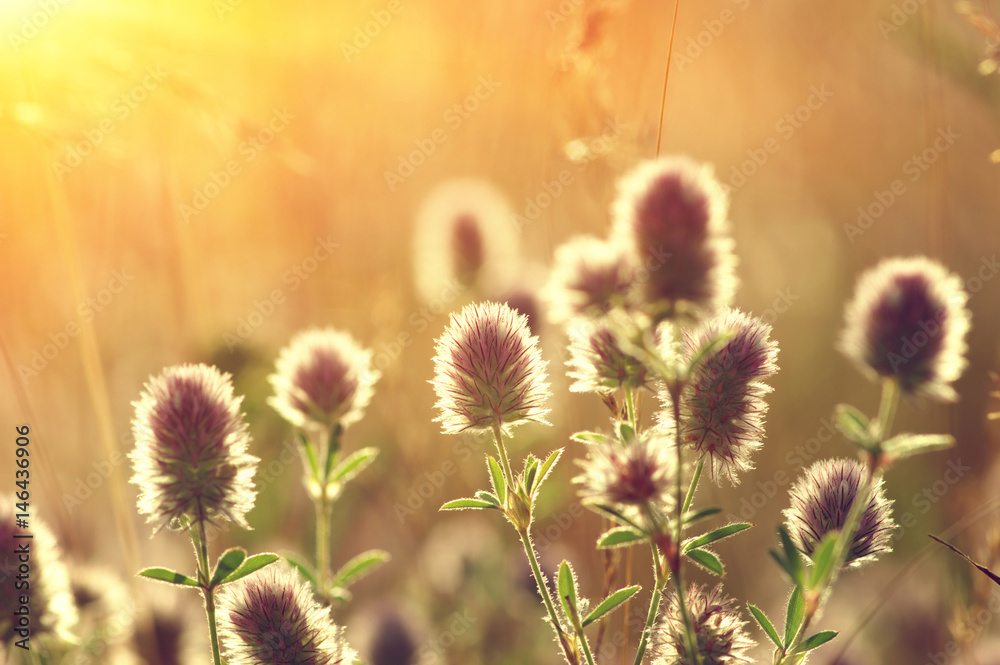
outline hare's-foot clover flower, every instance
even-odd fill
[[[809,556],[826,534],[839,530],[844,526],[849,512],[865,480],[867,472],[857,461],[849,459],[827,459],[815,463],[807,469],[790,490],[791,507],[784,511],[786,526],[795,545]],[[881,478],[879,478],[861,516],[855,536],[846,557],[845,564],[856,566],[874,560],[882,553],[891,551],[892,534],[895,528],[891,515],[891,500],[886,499]]]
[[[346,427],[360,420],[374,393],[374,386],[381,373],[372,366],[372,352],[361,347],[349,334],[331,328],[306,330],[297,334],[280,353],[276,365],[276,372],[268,378],[275,392],[268,401],[291,425],[311,430],[330,431],[336,426]]]
[[[623,304],[631,283],[632,270],[623,244],[616,243],[590,236],[582,236],[571,239],[557,248],[554,255],[552,271],[545,292],[552,321],[563,324],[575,317],[585,316],[590,317],[603,315],[616,305]]]
[[[928,396],[953,402],[958,397],[951,385],[967,366],[965,337],[970,325],[970,315],[966,307],[968,297],[958,276],[947,272],[940,264],[923,257],[886,259],[860,277],[854,297],[846,310],[846,324],[839,347],[868,376],[893,378],[905,393]]]
[[[668,439],[652,429],[623,443],[611,440],[607,442],[591,444],[588,448],[588,457],[580,462],[583,472],[573,480],[580,485],[579,493],[583,499],[597,502],[641,507],[653,502],[662,508],[671,503],[674,499],[671,493],[676,471],[676,458]]]
[[[652,381],[653,377],[641,360],[624,350],[615,332],[606,321],[578,318],[571,321],[567,327],[570,342],[569,347],[570,357],[566,364],[569,368],[568,376],[575,381],[569,388],[574,392],[592,392],[602,394],[611,393],[624,386],[635,389],[645,387]]]
[[[688,653],[684,624],[676,593],[671,595],[661,620],[653,630],[652,665],[732,665],[752,662],[746,652],[756,644],[744,631],[745,622],[740,616],[734,600],[725,596],[720,585],[707,593],[703,587],[691,585],[687,594],[687,609],[693,629],[698,655]]]
[[[137,446],[130,454],[134,469],[132,483],[139,487],[138,510],[159,528],[168,525],[184,528],[198,522],[213,522],[222,516],[249,530],[245,515],[253,506],[256,494],[252,482],[259,459],[247,453],[249,433],[240,408],[241,398],[234,395],[230,376],[208,365],[182,365],[165,369],[160,375],[149,380],[134,407],[133,431]]]
[[[467,305],[458,315],[453,314],[448,326],[436,344],[434,389],[437,395],[438,419],[445,433],[455,433],[467,430],[488,432],[496,425],[505,427],[529,421],[545,423],[546,401],[549,395],[549,387],[536,336],[530,335],[525,318],[505,304],[485,302]]]
[[[685,158],[673,157],[644,162],[624,177],[619,186],[619,195],[613,207],[614,223],[613,238],[625,244],[637,273],[634,293],[656,319],[670,317],[679,313],[710,314],[717,308],[730,302],[736,289],[734,242],[730,234],[727,218],[728,202],[724,191],[709,167]]]
[[[712,475],[716,482],[723,474],[734,483],[738,482],[737,474],[752,468],[751,456],[761,445],[764,432],[764,419],[768,406],[763,398],[772,388],[763,382],[777,371],[777,342],[770,340],[770,326],[737,310],[726,309],[685,337],[686,357],[690,360],[713,340],[724,334],[732,335],[717,350],[696,366],[688,382],[681,404],[681,441],[708,458]]]
[[[316,602],[308,585],[299,578],[296,572],[283,565],[273,565],[221,590],[219,600],[220,636],[228,665],[271,665],[275,663],[301,665],[350,665],[357,662],[356,653],[346,644],[342,629],[334,624],[328,610]]]

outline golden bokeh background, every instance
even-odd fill
[[[432,347],[453,309],[476,298],[538,293],[555,247],[577,233],[605,234],[616,179],[655,151],[674,4],[647,1],[331,2],[22,0],[0,3],[0,289],[4,361],[0,477],[13,488],[13,425],[28,422],[33,434],[32,510],[55,528],[71,560],[101,562],[129,579],[137,565],[191,566],[181,535],[151,533],[135,513],[129,466],[131,403],[150,374],[182,362],[211,362],[232,373],[244,401],[264,479],[249,531],[227,530],[212,547],[311,551],[312,509],[301,487],[299,462],[278,461],[292,434],[264,400],[277,351],[302,327],[332,324],[373,348],[384,374],[364,421],[348,430],[345,447],[380,446],[380,460],[350,487],[336,512],[333,556],[339,563],[370,546],[389,550],[395,561],[361,583],[337,616],[366,658],[394,615],[404,624],[425,663],[557,663],[558,658],[511,532],[495,514],[438,514],[438,505],[486,483],[478,442],[442,435],[433,422]],[[711,162],[730,193],[742,284],[736,305],[768,318],[781,348],[764,449],[740,487],[702,490],[734,515],[744,506],[759,528],[717,549],[728,565],[728,593],[780,616],[787,588],[766,553],[799,463],[790,454],[819,433],[827,440],[810,458],[850,454],[839,435],[827,436],[825,420],[839,401],[875,412],[879,393],[833,348],[855,278],[882,257],[927,253],[961,276],[971,294],[970,367],[959,382],[957,405],[906,403],[897,418],[898,430],[952,432],[958,448],[893,468],[887,483],[898,512],[916,516],[889,558],[844,579],[822,624],[849,633],[861,623],[844,663],[922,663],[961,634],[984,643],[996,622],[962,632],[964,607],[990,590],[927,540],[994,500],[999,477],[988,370],[997,367],[1000,170],[988,157],[1000,144],[1000,78],[976,73],[988,43],[951,4],[934,0],[810,3],[782,0],[710,0],[680,5],[663,112],[661,150]],[[488,293],[461,291],[430,302],[413,286],[422,258],[414,255],[413,228],[421,203],[437,184],[457,176],[486,179],[503,193],[517,216],[517,280]],[[568,454],[543,494],[539,531],[557,534],[542,556],[549,568],[568,556],[585,576],[584,594],[599,595],[598,519],[574,506],[571,432],[607,424],[599,399],[567,392],[562,332],[537,320],[554,383],[552,427],[528,426],[518,432],[515,458],[566,445]],[[982,557],[998,514],[987,510],[948,537]],[[183,592],[130,580],[136,598]],[[957,485],[940,482],[949,462],[968,468]],[[633,580],[648,582],[648,557],[635,554]],[[885,601],[870,621],[861,612],[872,601]],[[815,660],[829,663],[840,639]],[[195,633],[205,621],[192,606]]]

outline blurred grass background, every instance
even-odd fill
[[[248,532],[228,530],[214,544],[312,552],[312,509],[301,488],[299,462],[276,461],[292,434],[265,402],[276,351],[302,326],[331,325],[349,331],[384,359],[383,376],[365,420],[348,430],[345,447],[380,446],[383,456],[349,490],[336,511],[334,561],[375,546],[392,552],[394,562],[357,586],[356,599],[337,613],[368,658],[400,622],[427,663],[554,663],[559,661],[513,537],[495,515],[438,514],[436,507],[487,482],[478,442],[442,435],[433,423],[432,345],[448,318],[414,289],[413,222],[424,196],[446,178],[473,176],[493,182],[522,217],[565,169],[572,181],[519,232],[522,282],[509,290],[536,293],[555,246],[577,233],[605,234],[616,178],[654,151],[673,4],[648,2],[380,3],[130,2],[0,2],[0,291],[5,359],[3,423],[30,423],[34,436],[33,509],[55,528],[73,561],[103,561],[128,578],[132,564],[189,567],[190,554],[179,535],[150,536],[134,509],[134,488],[124,488],[127,523],[116,528],[113,471],[126,479],[131,407],[148,375],[180,362],[213,362],[233,374],[248,415],[264,481]],[[833,348],[856,275],[885,256],[928,254],[966,278],[971,295],[970,367],[958,384],[957,405],[909,404],[900,409],[896,430],[952,432],[958,448],[893,469],[887,482],[898,512],[915,515],[892,556],[844,580],[822,626],[850,631],[869,601],[886,600],[844,658],[851,663],[921,663],[957,637],[966,604],[986,591],[940,550],[906,569],[928,540],[995,497],[998,478],[987,369],[997,367],[1000,173],[988,156],[1000,143],[1000,79],[975,73],[987,44],[948,3],[707,1],[680,6],[662,130],[662,153],[684,153],[715,164],[720,179],[733,184],[731,212],[742,281],[736,305],[770,318],[781,348],[764,449],[740,487],[703,490],[703,497],[738,515],[742,499],[758,499],[752,533],[721,545],[728,593],[780,615],[786,588],[766,554],[787,499],[776,474],[799,475],[794,450],[819,433],[835,404],[845,400],[874,413],[879,395]],[[555,534],[542,556],[549,567],[569,556],[599,595],[598,519],[574,507],[571,432],[607,424],[597,397],[566,392],[561,332],[537,320],[555,387],[551,428],[527,426],[518,431],[515,457],[569,447],[540,505],[539,533]],[[980,556],[997,516],[988,512],[950,539]],[[848,229],[898,178],[905,189],[860,235]],[[958,137],[923,170],[911,162],[949,128]],[[435,148],[399,182],[387,177],[430,140]],[[950,461],[971,467],[955,485],[937,484]],[[850,453],[836,434],[810,458]],[[463,292],[446,309],[505,294]],[[635,553],[632,579],[648,581],[648,557]],[[0,471],[13,487],[13,453],[0,456]],[[479,88],[475,111],[455,112]],[[133,583],[136,596],[158,592]]]

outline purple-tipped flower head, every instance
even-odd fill
[[[688,654],[684,623],[676,593],[671,595],[661,620],[654,628],[652,639],[652,665],[731,665],[754,662],[745,653],[756,644],[745,632],[744,627],[746,623],[740,616],[734,600],[725,596],[720,585],[707,593],[703,587],[691,585],[687,594],[687,608],[693,627],[698,654]]]
[[[735,485],[738,481],[737,473],[753,468],[751,456],[761,445],[764,434],[764,419],[768,406],[763,398],[772,388],[763,382],[777,371],[777,343],[770,339],[770,325],[737,310],[727,308],[694,331],[685,333],[686,358],[689,362],[711,341],[728,332],[732,336],[696,367],[691,376],[681,402],[681,441],[707,457],[712,475],[717,483],[723,474]]]
[[[827,459],[815,463],[807,469],[790,490],[791,507],[784,511],[786,526],[793,541],[800,550],[809,556],[826,534],[839,530],[844,526],[849,512],[868,474],[858,461],[848,459]],[[845,562],[851,566],[873,561],[880,553],[891,551],[892,532],[895,528],[891,515],[891,501],[885,498],[881,477],[862,514],[858,528]]]
[[[29,518],[30,529],[26,530],[18,527],[14,506],[5,495],[0,494],[0,573],[5,578],[3,590],[0,594],[0,654],[3,646],[27,637],[33,639],[51,636],[61,640],[71,640],[71,630],[77,622],[77,608],[72,596],[68,571],[61,558],[56,538],[39,517],[33,514]],[[30,564],[29,591],[15,592],[14,575],[21,565],[23,573],[24,560],[19,560],[20,553],[25,546],[29,547]],[[28,615],[14,614],[21,609],[20,594],[28,594]],[[37,648],[33,642],[29,648]],[[23,538],[30,533],[31,539]]]
[[[345,427],[360,420],[374,393],[374,386],[381,373],[372,366],[372,352],[361,347],[349,334],[331,328],[306,330],[297,334],[280,353],[276,365],[276,372],[268,378],[275,392],[267,402],[294,426],[328,432],[338,425]]]
[[[574,317],[585,316],[590,317],[603,315],[616,305],[623,304],[631,282],[631,269],[624,245],[588,236],[582,236],[570,240],[556,249],[552,271],[546,290],[546,296],[550,309],[550,316],[553,322],[562,324]]]
[[[356,654],[345,642],[342,629],[334,624],[327,609],[320,606],[315,600],[310,589],[293,570],[281,564],[274,564],[238,582],[223,588],[219,595],[219,615],[220,638],[228,665],[349,665],[357,662]]]
[[[904,392],[952,401],[958,397],[950,384],[959,377],[967,364],[965,336],[970,326],[970,315],[966,307],[968,297],[958,276],[947,272],[940,264],[923,257],[887,259],[861,276],[853,299],[847,308],[845,328],[839,348],[869,376],[894,378]]]
[[[569,351],[570,357],[566,364],[569,368],[568,376],[575,380],[569,389],[574,392],[592,392],[600,394],[612,393],[625,385],[633,389],[647,386],[652,377],[643,363],[638,359],[624,350],[618,337],[606,321],[579,318],[570,322],[567,328],[570,340]]]
[[[580,462],[583,472],[573,480],[580,485],[579,493],[585,500],[623,505],[640,506],[652,502],[662,506],[670,505],[673,499],[672,490],[675,477],[676,457],[667,439],[653,430],[648,430],[624,443],[614,441],[592,444],[588,447],[588,457]]]
[[[727,219],[728,202],[724,191],[708,167],[685,158],[675,157],[659,159],[642,163],[621,180],[618,198],[614,205],[614,235],[628,247],[634,267],[646,269],[636,277],[636,294],[655,317],[660,318],[683,312],[711,314],[716,308],[730,303],[736,288],[734,243],[730,235]]]
[[[434,388],[437,395],[437,406],[441,413],[435,421],[441,421],[444,433],[455,433],[467,430],[490,431],[495,425],[508,426],[528,421],[545,423],[545,404],[550,392],[537,338],[529,333],[525,317],[504,304],[485,302],[467,305],[458,315],[452,314],[449,325],[436,343]]]
[[[134,407],[133,433],[137,445],[130,455],[134,469],[132,483],[139,487],[138,510],[159,528],[165,525],[182,528],[200,521],[214,522],[221,516],[249,530],[245,515],[253,506],[256,494],[252,482],[259,459],[247,453],[249,434],[240,406],[242,398],[235,396],[230,376],[208,365],[184,365],[167,368],[158,376],[149,380]]]

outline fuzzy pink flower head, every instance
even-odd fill
[[[724,595],[721,584],[708,592],[701,586],[691,585],[687,594],[687,608],[693,628],[698,654],[689,654],[686,644],[684,621],[676,593],[671,595],[661,620],[654,628],[651,648],[653,665],[732,665],[753,662],[746,652],[755,646],[755,642],[746,634],[744,627],[747,623],[741,617],[735,600]]]
[[[221,516],[249,530],[245,515],[253,506],[256,494],[252,481],[259,459],[248,454],[249,432],[240,408],[242,398],[235,396],[230,376],[211,366],[190,364],[167,368],[158,376],[148,381],[134,406],[133,434],[137,445],[130,454],[134,470],[131,482],[139,487],[138,510],[160,529],[166,525],[180,529],[200,521],[213,523]]]
[[[380,372],[372,366],[372,352],[361,347],[349,334],[330,328],[305,330],[294,336],[289,344],[281,350],[276,365],[276,371],[268,378],[275,392],[267,402],[293,426],[330,432],[336,425],[346,427],[360,420],[374,393],[374,385],[380,377]]]
[[[621,341],[607,321],[579,318],[570,322],[567,327],[570,342],[569,349],[570,357],[566,364],[569,368],[568,375],[575,382],[569,387],[572,392],[590,392],[608,395],[625,386],[635,389],[647,386],[654,378],[640,360],[623,349]]]
[[[867,472],[861,464],[851,459],[826,459],[815,463],[806,469],[790,490],[791,507],[784,511],[788,531],[796,547],[810,556],[826,534],[842,530],[852,506],[862,488]],[[880,554],[890,552],[895,526],[891,516],[891,501],[885,497],[883,482],[880,477],[862,514],[858,527],[845,561],[846,565],[855,566],[875,560]]]
[[[347,644],[343,636],[343,629],[334,624],[328,610],[317,603],[308,585],[290,568],[282,564],[274,564],[238,582],[225,586],[219,595],[219,620],[220,638],[228,665],[352,665],[357,662],[357,655]]]
[[[24,626],[18,622],[24,616],[15,614],[21,609],[20,594],[27,593],[30,622],[31,639],[50,636],[63,641],[72,639],[71,629],[77,624],[78,614],[71,590],[68,570],[61,558],[57,538],[34,513],[28,519],[29,529],[19,528],[14,505],[5,494],[0,494],[0,576],[2,583],[0,594],[0,653],[13,641],[21,639],[25,636],[14,631]],[[26,563],[19,559],[19,548],[29,546],[30,568],[27,591],[15,592],[15,573]]]
[[[635,294],[657,319],[681,313],[711,313],[718,307],[729,304],[736,290],[734,242],[731,237],[727,219],[728,201],[724,191],[709,167],[682,157],[670,157],[644,162],[621,179],[619,195],[613,207],[614,224],[613,236],[627,246],[635,272]]]
[[[588,445],[588,458],[578,462],[584,471],[573,480],[580,485],[580,496],[586,500],[621,505],[642,507],[651,502],[661,507],[669,507],[675,499],[672,494],[676,465],[676,456],[668,438],[651,429],[624,443],[613,441]]]
[[[684,353],[688,363],[713,340],[726,333],[732,336],[696,366],[681,397],[681,441],[708,459],[711,474],[716,483],[724,475],[734,484],[739,483],[737,474],[753,468],[751,455],[761,447],[764,434],[764,417],[769,406],[763,398],[772,388],[763,381],[777,372],[777,343],[770,338],[771,327],[759,319],[734,309],[725,308],[714,317],[693,331],[685,331]],[[664,393],[665,411],[671,412],[669,396]]]
[[[951,385],[967,366],[965,338],[970,326],[970,315],[966,307],[968,297],[958,276],[947,272],[940,264],[923,257],[886,259],[860,277],[853,300],[847,307],[846,322],[839,347],[867,376],[894,378],[905,393],[930,396],[945,401],[955,401],[957,395]]]
[[[441,422],[444,433],[455,433],[467,430],[488,432],[496,425],[505,427],[528,421],[533,421],[547,424],[545,403],[550,393],[537,337],[530,335],[525,316],[517,313],[504,303],[484,302],[467,305],[458,315],[452,314],[449,325],[436,343],[435,378],[431,381],[437,395],[437,406],[441,413],[435,420]]]
[[[631,283],[631,269],[624,245],[590,236],[579,236],[556,248],[553,266],[545,296],[550,308],[550,316],[554,323],[563,324],[575,317],[588,317],[601,316],[617,305],[623,304]]]

